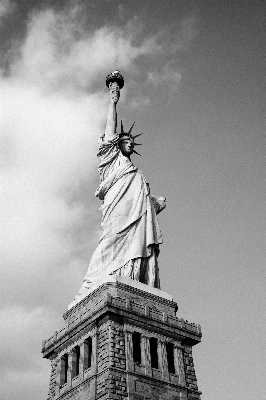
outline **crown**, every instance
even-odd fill
[[[138,134],[133,136],[131,133],[133,128],[135,124],[135,121],[129,130],[128,132],[125,132],[123,127],[123,123],[121,119],[121,133],[119,135],[119,141],[122,141],[124,137],[127,137],[132,139],[135,147],[136,146],[142,145],[138,143],[135,143],[135,138],[136,138],[143,134],[143,133]],[[133,150],[133,153],[136,153],[137,155],[142,156],[135,150]]]

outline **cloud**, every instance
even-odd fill
[[[1,375],[4,383],[2,386],[1,393],[4,399],[26,398],[30,400],[31,396],[27,398],[25,395],[31,386],[35,393],[42,394],[44,387],[48,387],[49,362],[45,363],[39,355],[41,346],[39,339],[41,335],[49,335],[57,316],[52,310],[48,310],[44,306],[29,310],[24,307],[16,306],[3,310],[0,314],[1,321],[6,321],[1,327]],[[47,394],[43,393],[44,397]]]
[[[82,197],[75,199],[75,193],[86,180],[89,184],[96,170],[96,151],[97,133],[100,129],[102,117],[98,110],[102,108],[101,96],[95,95],[84,96],[77,99],[68,98],[55,93],[45,96],[36,88],[28,88],[19,81],[2,83],[1,90],[3,100],[2,127],[2,155],[4,161],[2,167],[2,210],[5,210],[2,217],[3,246],[4,274],[2,294],[6,294],[7,287],[12,287],[12,293],[16,292],[17,296],[27,288],[37,301],[36,296],[48,270],[63,262],[66,268],[72,261],[72,252],[78,252],[76,241],[73,241],[71,232],[78,233],[83,226],[90,212],[90,207]],[[32,282],[36,279],[36,284],[28,286],[27,282]]]
[[[1,148],[3,197],[2,202],[4,211],[3,218],[4,241],[3,245],[4,275],[2,282],[5,303],[7,287],[13,286],[11,297],[15,302],[19,293],[23,292],[26,298],[33,297],[37,304],[41,283],[47,279],[47,271],[54,277],[54,269],[64,269],[69,274],[72,267],[80,264],[80,271],[84,268],[85,256],[96,245],[97,239],[89,239],[95,231],[94,226],[87,234],[85,228],[89,222],[95,220],[96,202],[88,203],[88,196],[93,196],[97,179],[97,137],[103,128],[108,97],[102,90],[103,83],[97,87],[96,83],[106,72],[106,65],[119,65],[123,69],[130,68],[138,57],[158,50],[155,45],[151,47],[151,38],[145,40],[137,46],[132,44],[134,34],[129,33],[125,36],[120,28],[102,27],[92,33],[83,32],[75,20],[75,13],[59,13],[49,10],[33,15],[30,21],[26,38],[10,69],[10,76],[1,79],[0,85],[3,103]],[[29,287],[27,283],[35,280],[36,284]]]
[[[56,319],[56,313],[43,307],[39,307],[31,309],[19,306],[15,306],[13,307],[8,307],[0,312],[1,320],[6,322],[1,328],[1,352],[3,359],[2,366],[6,375],[10,370],[19,371],[23,366],[24,372],[34,369],[36,363],[38,363],[38,359],[32,357],[32,353],[28,351],[29,348],[34,349],[40,349],[41,345],[36,339],[40,333],[48,335],[53,326],[53,319]],[[21,342],[22,342],[27,346],[17,348],[14,344],[18,338],[19,336]]]
[[[61,320],[61,314],[79,289],[91,255],[100,235],[100,219],[98,200],[93,197],[98,183],[97,168],[97,138],[104,126],[108,97],[103,89],[103,80],[107,73],[118,66],[123,70],[134,69],[138,57],[159,53],[161,49],[153,38],[143,39],[138,45],[134,44],[134,29],[129,29],[125,35],[122,28],[107,26],[91,31],[83,30],[76,19],[78,14],[73,11],[68,14],[48,10],[33,14],[28,25],[27,35],[13,58],[8,75],[0,77],[1,107],[1,131],[0,150],[2,158],[1,169],[2,192],[1,199],[1,251],[2,271],[1,275],[2,317],[5,328],[3,334],[3,373],[5,380],[3,391],[5,398],[20,399],[22,390],[26,399],[36,398],[46,370],[43,366],[40,351],[41,340],[50,336],[55,322]]]
[[[147,84],[150,84],[156,86],[165,86],[172,91],[178,90],[177,89],[177,88],[181,79],[181,75],[179,71],[171,66],[170,64],[166,64],[163,68],[162,71],[157,72],[159,71],[148,72],[147,77]]]
[[[181,79],[181,72],[177,65],[178,65],[178,55],[181,52],[186,51],[189,46],[194,39],[197,32],[195,27],[197,21],[196,14],[194,14],[182,19],[178,24],[173,24],[160,30],[152,38],[159,47],[160,45],[164,52],[163,65],[161,62],[154,71],[147,71],[147,79],[146,84],[158,87],[166,87],[169,91],[171,98],[171,93],[177,90]]]
[[[2,193],[1,198],[1,272],[2,318],[4,322],[3,341],[3,369],[5,398],[20,399],[22,389],[27,400],[35,399],[44,379],[47,388],[48,378],[40,353],[41,340],[50,336],[56,323],[60,324],[62,312],[78,291],[87,268],[88,262],[100,236],[100,217],[98,200],[93,195],[98,184],[97,165],[97,137],[104,127],[108,97],[104,84],[105,75],[118,67],[124,72],[132,72],[133,77],[139,77],[138,61],[147,58],[161,56],[165,51],[161,33],[142,37],[140,18],[135,17],[122,27],[106,25],[94,29],[83,22],[81,8],[75,7],[62,13],[50,9],[32,14],[29,20],[25,38],[15,42],[15,51],[9,50],[12,57],[8,71],[0,77],[1,109],[1,136],[0,140]],[[156,87],[162,84],[175,90],[180,80],[180,72],[169,63],[148,74],[148,83]],[[142,79],[131,79],[123,90],[123,98],[128,97],[131,108],[144,107],[150,104],[149,94],[141,95]],[[12,2],[1,2],[0,12],[4,15],[12,9]]]
[[[133,98],[130,105],[132,109],[142,108],[148,106],[151,102],[149,98],[140,96],[137,96]]]
[[[176,43],[176,50],[186,50],[191,43],[194,39],[196,37],[197,31],[196,29],[197,17],[196,13],[193,14],[181,20],[179,31],[178,38],[179,38]]]
[[[106,66],[112,70],[117,64],[122,70],[131,66],[139,56],[157,53],[162,49],[156,44],[156,40],[152,37],[143,40],[138,46],[133,44],[135,33],[134,28],[127,26],[126,35],[123,28],[105,26],[82,36],[74,15],[57,14],[51,10],[40,13],[31,20],[29,27],[29,32],[19,58],[12,66],[12,74],[20,79],[26,80],[31,84],[40,86],[45,90],[74,90],[87,91],[92,88],[97,78],[102,74],[106,74]]]

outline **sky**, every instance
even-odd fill
[[[111,71],[119,69],[126,80],[118,106],[118,120],[123,119],[125,129],[135,122],[134,133],[141,133],[141,157],[134,155],[133,161],[143,172],[150,185],[152,194],[167,197],[167,208],[158,216],[164,240],[159,259],[162,290],[172,294],[179,307],[177,316],[201,324],[203,336],[200,344],[193,348],[194,362],[202,400],[264,399],[266,392],[265,367],[266,300],[265,247],[265,144],[266,86],[265,82],[266,36],[265,21],[266,5],[263,0],[154,0],[138,1],[0,0],[0,19],[1,223],[1,368],[3,400],[45,400],[48,392],[50,362],[41,356],[41,343],[63,327],[62,315],[79,290],[91,256],[101,235],[99,201],[94,195],[98,183],[97,138],[104,129],[108,100],[105,78]]]

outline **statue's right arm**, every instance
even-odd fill
[[[118,85],[114,83],[111,87],[110,90],[110,99],[108,108],[106,125],[105,132],[105,140],[109,140],[112,139],[116,132],[117,122],[117,118],[116,105],[119,99],[119,89]]]

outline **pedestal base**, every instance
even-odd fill
[[[77,303],[71,303],[69,310],[64,314],[65,327],[43,343],[43,356],[52,360],[52,369],[48,399],[99,400],[123,399],[134,400],[157,400],[200,399],[192,356],[192,346],[200,342],[201,338],[200,326],[186,322],[176,317],[177,306],[169,294],[129,279],[114,276],[101,283]]]
[[[85,291],[81,294],[76,296],[75,297],[74,301],[69,304],[68,309],[69,310],[89,295],[96,290],[96,289],[104,284],[109,283],[119,282],[124,284],[149,293],[161,297],[165,298],[165,299],[173,301],[173,296],[161,290],[145,284],[138,282],[138,281],[116,275],[107,275],[96,283],[97,284],[92,285],[91,288]]]

